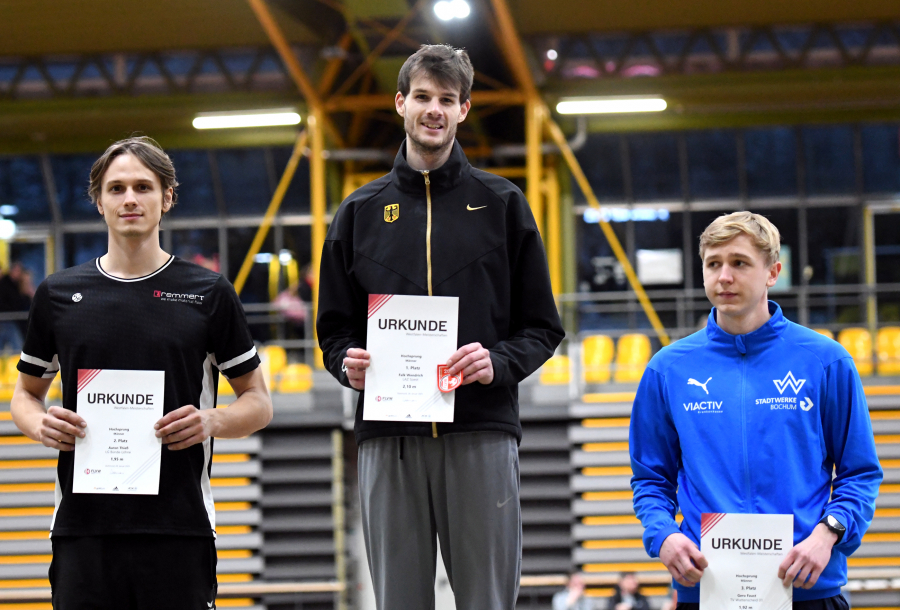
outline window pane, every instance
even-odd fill
[[[51,161],[58,200],[64,220],[97,220],[98,224],[102,223],[97,210],[92,203],[88,195],[89,180],[91,167],[98,157],[94,155],[66,155],[52,157]]]
[[[196,229],[192,230],[173,230],[172,237],[173,254],[185,260],[198,264],[214,271],[220,272],[218,233],[217,229]]]
[[[588,138],[584,146],[575,154],[593,190],[600,201],[623,201],[625,197],[624,191],[623,172],[620,143],[620,135],[592,134]],[[575,196],[576,204],[585,204],[586,200],[573,178],[572,183],[572,190]]]
[[[873,125],[862,127],[861,131],[863,150],[863,166],[865,190],[869,192],[886,193],[900,193],[900,127],[896,124],[889,125]]]
[[[204,216],[214,216],[218,214],[208,155],[207,151],[170,151],[169,155],[175,167],[177,178],[180,184],[177,190],[179,201],[171,213],[172,218]]]
[[[878,284],[895,283],[900,283],[900,212],[889,214],[878,214],[875,218],[876,279]],[[887,293],[883,292],[878,295],[878,318],[881,323],[895,323],[900,322],[900,295],[896,292]]]
[[[295,214],[304,214],[309,213],[311,196],[310,183],[309,160],[305,155],[299,162],[291,183],[285,196],[280,209],[282,213]],[[283,174],[292,153],[292,147],[280,147],[272,149],[272,154],[276,173],[279,179]]]
[[[737,163],[737,148],[734,131],[712,130],[686,134],[691,195],[694,199],[735,197],[739,196],[739,187]]]
[[[853,134],[851,126],[804,128],[803,133],[806,167],[807,189],[809,195],[852,194],[855,190],[855,166],[853,152]]]
[[[797,150],[795,133],[792,128],[781,127],[777,128],[757,129],[747,130],[744,135],[746,154],[746,164],[748,195],[752,197],[794,196],[797,194],[796,159]]]
[[[826,208],[809,208],[807,213],[808,225],[809,263],[813,270],[810,285],[857,284],[861,282],[862,263],[860,247],[860,233],[861,211],[855,207],[830,207]],[[811,296],[810,321],[811,325],[840,323],[847,324],[863,322],[865,312],[858,295],[829,294]]]
[[[65,247],[64,263],[66,268],[75,266],[104,255],[107,251],[108,241],[107,233],[81,233],[67,234],[64,239]]]
[[[32,157],[8,157],[0,159],[0,206],[12,206],[17,210],[9,210],[3,215],[17,222],[51,222],[51,214],[43,183],[43,179],[39,159]]]
[[[677,139],[674,134],[641,134],[629,136],[629,141],[632,181],[635,200],[640,201],[669,199],[681,199],[680,173],[678,160]]]
[[[43,281],[46,276],[45,244],[40,242],[10,242],[10,263],[19,262],[30,275],[29,281],[31,286],[24,291],[30,295],[33,295],[33,289]]]
[[[243,215],[264,214],[272,194],[270,189],[263,149],[234,149],[215,152],[227,211],[231,215]]]

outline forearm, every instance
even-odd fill
[[[13,420],[18,429],[31,440],[40,442],[40,435],[41,423],[46,411],[44,401],[17,384],[11,402],[10,408]]]
[[[247,436],[263,428],[271,421],[273,414],[271,399],[266,391],[253,388],[245,391],[230,405],[226,408],[218,408],[209,410],[210,429],[210,436],[220,438],[239,438]]]

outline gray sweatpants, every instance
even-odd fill
[[[440,437],[394,437],[370,439],[361,443],[359,450],[359,480],[364,536],[378,610],[433,610],[436,561],[436,535],[440,540],[441,552],[458,610],[514,610],[518,592],[521,561],[522,531],[519,495],[519,468],[516,438],[503,432],[455,433]]]

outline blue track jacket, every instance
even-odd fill
[[[847,529],[842,541],[833,548],[832,558],[812,590],[794,589],[795,602],[835,596],[847,579],[847,556],[857,549],[871,521],[883,473],[877,457],[868,410],[860,379],[850,355],[836,342],[785,319],[778,304],[769,301],[771,319],[759,329],[745,335],[730,335],[717,326],[714,308],[706,328],[659,351],[651,361],[641,380],[632,411],[629,443],[633,475],[634,509],[645,530],[643,538],[648,555],[656,558],[666,537],[680,531],[699,546],[701,513],[794,514],[794,544],[805,540],[825,513],[834,515]],[[688,589],[675,582],[680,602],[699,602],[699,585]],[[680,528],[674,518],[679,506],[684,517]]]

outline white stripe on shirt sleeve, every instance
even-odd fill
[[[20,359],[28,363],[48,369],[52,369],[54,373],[59,370],[58,361],[58,355],[53,356],[52,362],[48,362],[22,352],[20,356]]]
[[[216,364],[220,371],[224,371],[244,362],[254,357],[257,353],[256,347],[254,346],[247,352],[221,364]]]

